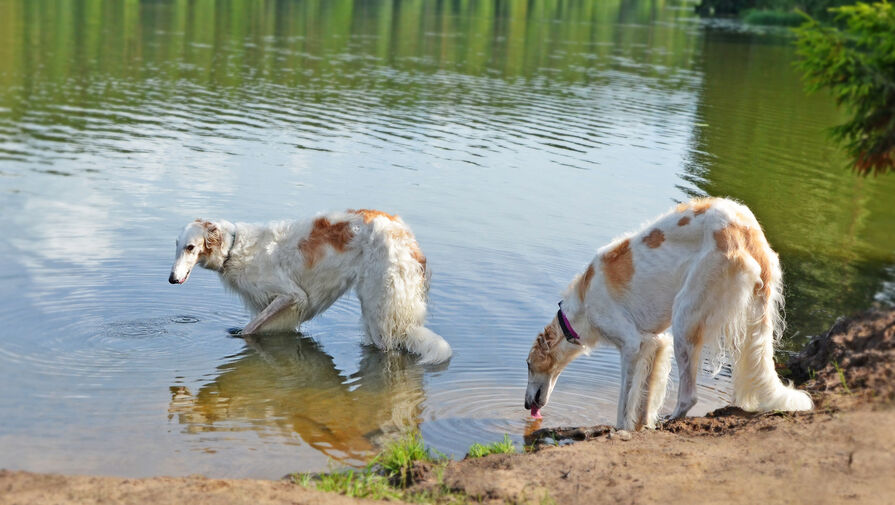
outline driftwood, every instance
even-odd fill
[[[562,441],[581,441],[606,436],[615,431],[615,428],[607,425],[598,425],[590,427],[567,427],[545,428],[539,429],[528,434],[524,438],[526,446],[535,446],[558,443]]]

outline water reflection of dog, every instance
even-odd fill
[[[256,430],[262,437],[272,432],[291,440],[296,433],[310,446],[336,460],[347,463],[365,461],[381,439],[418,425],[423,398],[423,370],[411,356],[395,352],[385,353],[371,347],[364,348],[359,370],[348,376],[342,375],[336,368],[332,358],[312,339],[291,333],[246,339],[247,347],[231,361],[218,367],[219,375],[193,395],[185,386],[171,386],[172,398],[169,408],[169,419],[174,417],[191,432]]]

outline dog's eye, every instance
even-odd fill
[[[191,244],[186,247],[186,249],[188,252],[192,252],[194,250],[195,246]]]

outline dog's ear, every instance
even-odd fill
[[[197,219],[197,222],[200,222],[204,229],[205,249],[210,250],[220,246],[222,241],[222,235],[218,226],[211,222],[206,220]]]
[[[545,339],[548,348],[555,346],[559,341],[561,337],[560,333],[558,332],[553,324],[549,324],[551,325],[546,326],[544,331]]]
[[[547,340],[545,333],[541,332],[538,336],[536,340],[536,344],[538,348],[541,352],[545,353],[549,352],[550,345]]]

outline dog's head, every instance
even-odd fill
[[[550,395],[561,372],[569,363],[586,350],[582,345],[568,342],[564,337],[562,330],[556,317],[554,318],[537,337],[529,353],[527,361],[528,369],[528,382],[526,390],[524,405],[526,409],[531,409],[533,415],[537,415],[541,407],[547,405]]]
[[[175,258],[168,281],[173,284],[183,284],[188,278],[192,269],[197,263],[204,267],[214,258],[221,255],[222,237],[221,227],[214,222],[198,219],[185,227],[177,239]]]

